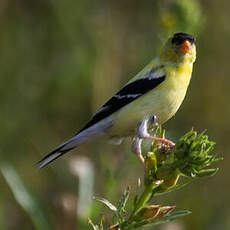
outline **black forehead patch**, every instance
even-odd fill
[[[191,44],[195,43],[195,39],[192,35],[185,33],[178,33],[174,34],[174,35],[172,39],[172,44],[180,45],[181,44],[186,40],[188,40]]]

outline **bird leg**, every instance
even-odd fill
[[[151,136],[150,135],[148,132],[148,123],[151,122],[156,126],[158,125],[156,121],[156,117],[154,114],[153,116],[149,116],[147,117],[142,121],[138,124],[137,130],[137,134],[139,138],[143,139],[147,139],[162,142],[160,143],[166,144],[172,147],[176,144],[168,139],[162,138]]]
[[[134,136],[132,143],[132,152],[134,152],[136,154],[143,164],[144,164],[144,158],[142,155],[141,146],[143,139],[147,139],[162,142],[160,143],[166,144],[172,147],[175,145],[173,142],[164,138],[162,138],[151,136],[150,135],[148,132],[148,123],[151,122],[155,125],[153,126],[158,126],[158,124],[156,121],[156,116],[154,115],[152,116],[146,117],[145,119],[138,124],[137,131],[137,136]]]
[[[140,159],[143,164],[144,164],[144,157],[142,156],[141,145],[143,139],[142,139],[137,136],[136,135],[133,139],[132,146],[132,150],[136,155],[137,153],[138,158]]]

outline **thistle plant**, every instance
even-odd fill
[[[180,177],[184,177],[188,178],[188,182],[196,178],[214,175],[218,170],[218,168],[207,168],[212,164],[221,160],[217,155],[212,153],[215,143],[209,140],[207,135],[203,131],[200,135],[192,129],[178,140],[173,148],[155,141],[152,143],[150,151],[145,155],[145,163],[143,191],[139,196],[135,195],[132,207],[132,210],[126,210],[126,205],[129,198],[130,200],[130,189],[125,190],[117,206],[115,206],[105,199],[99,198],[94,198],[97,200],[105,204],[114,214],[112,219],[112,223],[108,230],[125,230],[136,229],[140,227],[147,227],[165,223],[190,214],[192,212],[185,210],[179,210],[175,211],[176,206],[173,206],[154,204],[154,197],[157,195],[172,191],[181,188],[188,183],[178,183]],[[103,218],[99,225],[94,225],[90,219],[89,222],[94,230],[101,230],[105,229],[103,225]],[[165,131],[158,127],[155,132],[155,136],[165,138]]]

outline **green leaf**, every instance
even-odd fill
[[[103,198],[93,197],[93,199],[100,202],[104,204],[111,210],[114,212],[117,212],[117,207],[115,206],[107,200]]]
[[[221,157],[219,158],[214,158],[212,161],[212,163],[216,163],[224,160],[225,159]]]
[[[208,175],[207,176],[215,174],[218,169],[203,169],[213,164],[211,163],[218,162],[221,158],[216,158],[216,154],[212,154],[212,152],[215,142],[209,141],[208,136],[204,134],[204,132],[198,135],[193,129],[186,134],[182,137],[179,140],[176,144],[175,148],[173,149],[173,153],[177,168],[184,174],[182,175],[194,178]]]
[[[163,190],[162,192],[160,189],[158,189],[160,190],[156,192],[156,195],[160,195],[168,193],[179,189],[185,186],[191,182],[193,180],[188,181],[187,183],[179,184],[175,185]]]
[[[123,193],[118,205],[117,211],[114,212],[114,215],[112,219],[112,223],[115,224],[120,223],[124,221],[124,218],[122,216],[123,213],[125,213],[125,207],[127,202],[129,198],[130,192],[130,188],[128,187]]]
[[[91,225],[92,226],[94,230],[101,230],[98,225],[95,225],[89,217],[88,220],[89,225]]]
[[[130,188],[128,187],[124,192],[119,203],[118,207],[118,211],[120,214],[121,215],[124,211],[125,213],[125,207],[127,202],[129,198],[130,192]]]
[[[176,219],[181,218],[190,214],[191,214],[191,211],[185,210],[179,210],[181,211],[176,211],[159,219],[160,220],[155,220],[145,225],[145,227],[155,226],[157,225],[166,223],[172,221]]]
[[[105,220],[104,216],[102,216],[99,227],[100,230],[101,230],[105,229],[103,227],[103,223]]]
[[[219,169],[220,168],[215,168],[217,169],[207,169],[201,170],[198,172],[198,176],[200,177],[211,176],[215,175],[216,173]]]

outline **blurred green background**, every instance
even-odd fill
[[[130,139],[120,146],[113,146],[103,143],[94,143],[82,146],[43,170],[37,172],[34,163],[59,144],[76,133],[100,106],[128,80],[145,66],[151,59],[157,55],[162,44],[172,33],[184,31],[194,34],[197,40],[197,58],[191,83],[185,100],[178,113],[163,127],[167,129],[168,137],[174,140],[185,133],[192,127],[200,131],[207,129],[210,138],[217,142],[216,150],[225,158],[223,162],[219,163],[220,171],[212,178],[198,180],[184,188],[158,199],[164,204],[175,205],[179,208],[191,210],[192,214],[182,220],[158,227],[162,230],[230,230],[229,176],[230,172],[229,168],[230,100],[229,54],[230,28],[230,2],[226,0],[154,0],[150,1],[126,0],[107,1],[71,0],[39,0],[35,1],[23,0],[14,1],[0,0],[0,6],[0,163],[0,229],[71,229],[89,229],[87,222],[88,216],[96,222],[103,213],[109,218],[109,211],[101,205],[90,200],[93,195],[104,197],[112,202],[116,203],[122,191],[130,184],[134,190],[138,177],[143,175],[143,167],[135,155],[130,152]]]

